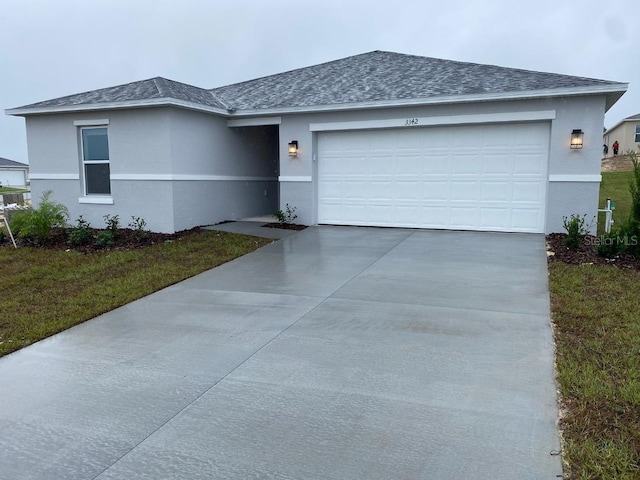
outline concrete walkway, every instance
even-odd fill
[[[532,235],[314,226],[229,263],[109,313],[0,360],[0,479],[367,479],[555,479],[561,472],[560,459],[549,452],[559,448],[555,425],[556,411],[544,236]]]

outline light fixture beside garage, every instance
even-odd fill
[[[574,129],[571,134],[571,139],[570,148],[573,149],[582,149],[583,147],[583,138],[584,134],[582,130],[580,129]]]
[[[298,155],[298,141],[294,140],[288,143],[288,153],[290,157],[297,157]]]

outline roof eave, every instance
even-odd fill
[[[118,102],[58,106],[46,107],[21,107],[5,110],[5,114],[13,116],[25,116],[48,114],[111,110],[171,106],[209,113],[225,116],[229,116],[229,111],[192,102],[171,98],[157,98],[159,99],[138,100]]]
[[[595,86],[494,93],[488,93],[465,95],[452,95],[431,97],[333,104],[309,106],[227,110],[172,98],[165,98],[92,104],[74,105],[47,107],[22,107],[4,110],[7,115],[20,116],[91,111],[171,106],[215,114],[225,117],[240,117],[295,113],[311,113],[331,111],[361,110],[366,109],[462,103],[514,100],[524,100],[540,98],[598,95],[605,95],[607,99],[605,112],[627,91],[628,83],[612,83]]]

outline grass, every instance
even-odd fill
[[[629,185],[633,178],[633,171],[620,171],[618,172],[603,172],[600,190],[599,208],[605,208],[607,197],[611,198],[616,207],[613,213],[614,224],[614,228],[619,226],[629,218],[631,207],[631,197],[629,189]],[[600,213],[598,218],[599,232],[604,232],[604,213]]]
[[[5,194],[18,193],[22,193],[29,192],[29,190],[24,188],[4,187],[0,187],[0,195]]]
[[[33,248],[14,249],[7,245],[0,248],[0,356],[4,355],[175,283],[243,255],[271,242],[271,240],[220,232],[207,231],[192,234],[175,241],[127,251],[108,251],[90,254]]]
[[[639,271],[589,265],[579,266],[557,263],[549,264],[553,319],[555,329],[557,376],[560,393],[560,407],[564,414],[561,424],[564,442],[563,453],[566,469],[572,479],[640,479],[640,297],[637,293],[640,277]]]
[[[556,350],[557,380],[560,393],[561,427],[563,435],[563,459],[565,463],[565,478],[580,479],[640,479],[640,296],[636,293],[640,282],[640,272],[608,266],[583,265],[579,266],[554,262],[549,265],[549,275]],[[628,187],[633,177],[633,171],[603,172],[600,194],[600,207],[604,208],[607,196],[614,201],[616,208],[614,212],[615,228],[623,224],[629,217],[631,209],[631,195]],[[603,216],[599,223],[599,232],[603,231]]]

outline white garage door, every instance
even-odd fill
[[[318,221],[325,224],[386,226],[518,232],[544,232],[549,134],[549,124],[543,123],[494,125],[370,130],[319,133],[318,140]]]

